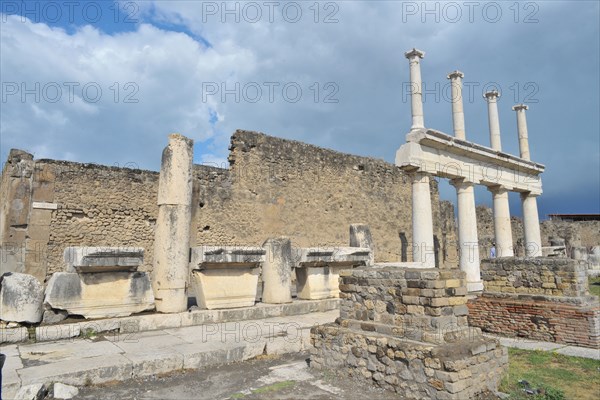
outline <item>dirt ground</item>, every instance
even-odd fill
[[[318,400],[349,399],[398,399],[397,395],[341,376],[334,372],[328,371],[323,372],[309,369],[307,363],[308,354],[297,354],[278,357],[261,358],[243,362],[156,377],[143,378],[107,385],[81,388],[77,399],[107,399],[121,400],[128,399],[171,399],[175,400],[196,399],[310,399]]]

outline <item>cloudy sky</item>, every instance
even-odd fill
[[[325,1],[259,1],[255,2],[167,1],[1,1],[1,155],[3,163],[11,147],[30,151],[38,158],[52,158],[158,170],[161,151],[170,132],[179,132],[195,140],[195,162],[225,167],[230,135],[239,127],[342,151],[392,161],[410,126],[410,99],[407,95],[408,63],[402,54],[413,46],[427,52],[422,64],[425,98],[425,126],[449,133],[453,132],[447,73],[459,68],[465,75],[465,107],[467,139],[489,145],[486,105],[481,93],[495,86],[503,93],[499,105],[503,150],[518,155],[516,118],[511,106],[517,103],[529,104],[528,122],[532,160],[545,164],[544,193],[539,199],[540,217],[550,213],[600,213],[600,207],[599,40],[600,10],[598,1],[477,2]],[[442,197],[454,201],[455,190],[442,181]],[[485,190],[477,191],[477,203],[491,204],[491,195]],[[517,195],[511,197],[512,214],[521,214]]]

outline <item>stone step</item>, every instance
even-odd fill
[[[3,371],[2,399],[12,399],[20,387],[36,383],[57,382],[78,386],[107,383],[113,381],[124,381],[134,378],[247,360],[263,354],[283,354],[307,350],[310,343],[310,327],[332,322],[340,315],[338,310],[300,315],[231,322],[209,323],[201,325],[113,335],[100,335],[93,339],[78,338],[73,340],[41,343],[2,345],[2,353],[8,355]]]

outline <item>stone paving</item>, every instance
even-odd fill
[[[99,384],[214,365],[246,360],[262,355],[273,355],[306,351],[309,344],[311,326],[332,322],[340,315],[338,310],[324,312],[293,316],[210,324],[195,326],[116,335],[105,334],[85,339],[81,338],[52,342],[3,345],[1,351],[8,356],[3,371],[2,399],[12,399],[19,387],[34,383],[59,382],[79,386]]]

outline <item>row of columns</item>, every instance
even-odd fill
[[[469,291],[482,290],[480,275],[478,240],[474,190],[475,182],[470,182],[464,179],[455,179],[450,182],[457,189],[458,231],[460,251],[459,265],[466,273]],[[429,181],[429,174],[419,170],[412,175],[413,233],[414,246],[413,253],[414,261],[422,262],[429,267],[434,266],[433,250],[433,230]],[[493,195],[494,223],[496,246],[497,257],[509,257],[514,255],[508,196],[508,189],[499,185],[488,188]],[[541,256],[541,239],[536,197],[529,193],[521,193],[527,257]],[[424,129],[420,61],[424,58],[425,52],[415,49],[405,53],[410,65],[412,123],[411,130]],[[454,134],[457,139],[466,140],[462,88],[463,73],[455,70],[446,77],[451,80],[452,108]],[[488,117],[491,148],[501,152],[500,130],[497,101],[500,96],[497,91],[490,91],[484,94],[488,107]],[[513,107],[517,114],[518,133],[521,159],[530,160],[526,119],[525,115],[526,105],[521,104]]]

